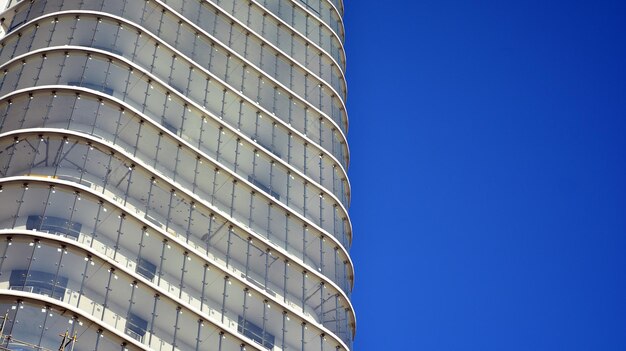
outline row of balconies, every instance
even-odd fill
[[[122,17],[145,28],[195,61],[195,63],[212,71],[226,68],[226,61],[216,61],[221,50],[223,59],[233,60],[232,66],[244,71],[250,71],[252,76],[272,81],[263,75],[275,76],[277,80],[297,94],[293,100],[301,104],[300,98],[307,100],[331,119],[342,129],[343,133],[347,133],[347,118],[344,106],[339,97],[332,93],[331,89],[322,89],[325,80],[332,85],[344,80],[332,75],[324,74],[319,81],[304,70],[290,62],[290,56],[281,55],[258,38],[245,34],[246,30],[238,27],[224,17],[205,7],[209,2],[198,3],[193,2],[204,15],[198,19],[204,21],[197,27],[193,27],[178,16],[158,6],[158,2],[146,2],[106,1],[103,6],[95,2],[84,3],[78,0],[65,0],[59,4],[57,0],[49,0],[38,6],[34,4],[32,8],[20,6],[16,8],[17,13],[14,18],[12,28],[43,15],[65,10],[92,10],[101,11]],[[299,53],[306,54],[307,68],[315,67],[320,75],[326,70],[330,70],[332,66],[321,61],[323,56],[313,53],[313,46],[292,47],[296,60]],[[266,89],[276,90],[275,95],[281,95],[285,100],[291,95],[290,91],[271,82]],[[260,105],[277,114],[281,112],[276,106],[270,105],[273,101],[258,101]],[[114,33],[105,35],[107,41],[124,40]],[[252,66],[241,60],[241,54],[263,71],[258,71]],[[79,31],[76,35],[94,33],[93,29],[86,31]],[[201,34],[207,30],[217,41]],[[292,36],[281,36],[290,42],[294,40]],[[187,74],[177,74],[176,77],[189,78]],[[207,54],[211,54],[213,59],[208,61]],[[192,12],[194,18],[198,16],[198,12]],[[191,2],[184,10],[190,10]],[[326,117],[320,114],[316,119]],[[171,66],[171,62],[167,62],[166,67]],[[172,58],[171,54],[163,58]],[[266,19],[260,15],[259,20]],[[230,33],[237,30],[242,32]]]
[[[328,36],[337,35],[340,41],[344,42],[345,38],[343,23],[340,15],[336,8],[327,0],[316,1],[310,0],[256,0],[260,3],[268,10],[302,34],[309,37],[309,39],[314,40],[321,35]],[[325,29],[321,29],[317,30],[309,27],[315,27],[318,21],[311,18],[313,16],[322,21],[334,31],[334,35]],[[316,43],[321,43],[321,40]]]
[[[31,230],[39,223],[40,230],[74,239],[93,252],[97,252],[115,262],[115,266],[134,271],[176,297],[202,310],[209,295],[215,301],[221,301],[218,292],[207,289],[209,282],[215,281],[220,274],[229,276],[243,289],[254,286],[260,288],[259,296],[294,311],[301,311],[303,317],[311,318],[335,333],[349,345],[352,323],[346,300],[329,285],[319,281],[316,275],[298,271],[298,266],[259,246],[256,241],[244,240],[231,229],[215,229],[210,240],[178,234],[174,239],[158,230],[146,230],[141,221],[141,213],[130,217],[109,204],[96,202],[87,192],[75,193],[58,184],[52,188],[38,182],[31,182],[28,191],[18,183],[14,185],[5,184],[0,197],[20,199],[14,208],[5,208],[1,227]],[[169,227],[168,232],[176,235],[176,228]],[[207,277],[207,271],[212,266],[212,277]],[[131,207],[129,214],[139,210]],[[46,199],[45,205],[36,199]],[[82,231],[75,237],[78,227]],[[69,204],[62,207],[56,204]],[[105,197],[113,195],[106,192]]]
[[[126,339],[121,332],[104,328],[86,317],[75,314],[64,307],[57,306],[43,295],[29,293],[30,287],[24,285],[7,291],[5,282],[0,299],[0,310],[7,313],[1,316],[2,334],[0,340],[0,349],[5,350],[38,351],[46,351],[59,350],[63,340],[67,343],[66,349],[72,349],[76,351],[100,351],[111,350],[134,351],[143,349]],[[222,348],[223,351],[242,351],[237,345],[233,345],[229,348]],[[62,338],[67,333],[69,337],[77,336],[76,341]],[[26,290],[25,294],[20,290]],[[42,296],[45,301],[41,301]]]
[[[268,240],[335,282],[349,295],[351,278],[348,273],[350,267],[341,250],[332,247],[332,241],[316,235],[295,221],[293,216],[286,216],[273,206],[269,206],[269,212],[258,211],[259,205],[252,197],[245,197],[224,181],[217,186],[215,181],[206,183],[207,189],[219,188],[225,190],[216,192],[212,206],[201,198],[190,198],[183,192],[172,192],[171,187],[179,183],[168,184],[163,178],[157,178],[142,167],[132,166],[131,160],[85,140],[46,136],[45,138],[32,134],[12,142],[14,147],[6,147],[7,152],[0,155],[0,167],[6,176],[18,176],[24,174],[65,180],[80,184],[103,194],[131,212],[137,213],[157,227],[183,237],[188,242],[193,237],[200,247],[209,244],[220,228],[230,227],[229,222],[237,223],[237,234],[244,242],[254,232],[260,240]],[[32,146],[37,152],[29,157],[23,156]],[[195,194],[202,196],[204,187],[198,186]],[[234,207],[241,209],[236,213],[225,213]],[[230,194],[229,198],[220,197]]]
[[[204,2],[198,12],[184,12],[189,4],[180,0],[165,0],[164,2],[190,20],[200,17],[204,20],[213,16],[222,17],[224,22],[231,23],[235,20],[243,23],[245,27],[236,23],[232,24],[234,30],[244,34],[250,29],[258,36],[263,38],[263,40],[276,46],[287,56],[291,57],[314,72],[319,75],[317,71],[319,66],[314,64],[318,61],[308,56],[300,58],[291,50],[294,46],[301,47],[311,47],[315,52],[315,56],[331,57],[334,61],[324,60],[322,64],[335,69],[335,62],[339,64],[342,71],[345,71],[345,54],[338,37],[318,22],[317,25],[302,28],[307,25],[306,16],[297,18],[300,20],[292,26],[288,23],[284,25],[278,16],[268,16],[267,10],[255,2],[234,2],[230,0],[215,0]],[[292,36],[291,43],[281,42],[280,36]],[[299,28],[309,35],[302,35],[295,27]],[[217,7],[214,3],[220,4]]]
[[[105,68],[107,82],[101,84],[114,88],[114,96],[139,109],[158,121],[159,116],[167,116],[170,126],[184,126],[198,133],[204,131],[193,128],[194,124],[210,129],[211,125],[205,125],[200,117],[194,119],[189,111],[158,89],[150,89],[148,82],[141,79],[142,74],[107,62],[94,55],[70,55],[68,51],[49,52],[44,56],[38,55],[7,66],[7,73],[0,85],[0,95],[28,87],[34,83],[43,85],[70,84],[80,84],[81,80],[98,81],[97,73]],[[217,128],[201,137],[207,142],[199,148],[214,157],[215,161],[204,158],[214,165],[209,167],[211,173],[223,166],[244,175],[276,177],[277,182],[271,184],[272,179],[267,179],[265,183],[275,191],[282,192],[285,196],[281,202],[295,210],[334,236],[347,248],[350,244],[350,224],[342,207],[336,205],[330,196],[325,197],[324,193],[301,178],[296,182],[295,173],[271,163],[271,159],[262,158],[258,149],[253,149],[251,144],[244,146],[242,139],[228,139],[224,129]],[[195,179],[195,174],[179,168],[178,159],[188,159],[186,166],[194,165],[200,156],[192,150],[193,146],[182,147],[180,142],[156,128],[142,124],[140,119],[120,116],[120,111],[115,109],[112,116],[101,117],[122,120],[125,126],[123,131],[119,130],[119,125],[108,124],[111,135],[107,140],[125,140],[129,151],[137,155],[137,148],[144,148],[146,160],[164,174],[174,173],[188,182]],[[71,105],[65,107],[67,113],[58,116],[61,124],[53,127],[67,128],[67,115],[74,114],[76,119],[93,118],[92,112],[73,109]],[[305,146],[292,143],[289,137],[287,146],[293,146],[296,156],[301,149],[305,160],[317,161],[320,168],[322,159],[308,154]],[[147,95],[142,93],[144,87],[151,92],[142,105],[135,100]],[[36,102],[42,107],[51,96],[46,94],[45,100]],[[40,114],[31,126],[39,127]],[[93,129],[94,123],[84,123],[89,129]],[[260,173],[256,167],[272,170]],[[94,103],[98,107],[98,100],[88,95]],[[80,100],[81,96],[74,93],[74,100]],[[170,158],[165,158],[164,153],[169,153]],[[104,122],[96,120],[96,125]],[[84,70],[75,69],[82,66]],[[209,197],[216,196],[210,192]],[[46,114],[47,119],[53,117]]]
[[[291,211],[295,210],[312,218],[336,236],[341,243],[348,246],[344,220],[336,215],[339,207],[326,205],[325,199],[310,193],[311,186],[299,186],[289,173],[282,177],[278,167],[269,166],[271,178],[261,177],[262,164],[252,163],[253,171],[248,175],[263,183],[280,197],[275,198],[270,194],[263,196],[263,189],[257,190],[241,176],[235,183],[232,175],[220,170],[225,163],[216,164],[209,159],[200,158],[175,144],[167,134],[160,134],[157,128],[148,123],[142,123],[131,114],[123,113],[107,104],[101,104],[87,94],[78,97],[73,93],[69,94],[44,92],[40,95],[34,93],[31,99],[25,96],[25,103],[32,108],[20,108],[23,104],[18,101],[7,106],[9,111],[29,111],[28,115],[3,121],[2,129],[20,130],[38,143],[39,127],[52,128],[58,133],[61,127],[84,133],[81,149],[88,148],[89,140],[89,133],[106,143],[115,143],[121,151],[125,149],[130,158],[123,162],[131,165],[135,159],[141,159],[143,164],[156,170],[158,177],[163,177],[175,186],[185,190],[191,197],[200,196],[198,202],[203,200],[218,207],[254,230],[262,237],[284,238],[276,242],[280,247],[288,244],[286,233],[305,226],[312,236],[324,238],[324,233],[298,216],[290,215]],[[26,170],[29,166],[29,158],[3,161],[5,167],[11,162],[23,162],[16,170]],[[47,114],[44,121],[38,112],[42,107],[52,113],[53,105],[60,108],[52,114]],[[239,153],[237,159],[246,160],[244,149],[237,143]],[[4,141],[11,145],[19,135],[13,135]],[[326,251],[332,251],[336,245],[329,239]],[[246,169],[245,164],[239,160],[238,167],[239,171]],[[84,113],[94,106],[98,113]],[[56,143],[60,143],[62,135],[57,134]],[[149,181],[153,176],[146,173],[145,180]],[[251,154],[249,158],[254,161],[260,159]],[[308,208],[302,204],[303,199],[308,201]],[[347,254],[342,251],[343,259],[347,261]],[[169,193],[169,188],[165,185],[164,193]],[[125,189],[121,188],[117,192],[124,194]],[[14,126],[14,122],[19,123],[21,128]],[[85,172],[102,172],[96,169]],[[68,124],[67,116],[71,117]],[[12,148],[20,147],[14,144]]]
[[[28,51],[66,43],[95,47],[121,54],[151,69],[154,74],[167,82],[165,86],[146,78],[153,91],[155,87],[163,99],[167,97],[172,105],[163,117],[161,111],[145,111],[154,113],[151,117],[169,127],[175,134],[184,133],[182,126],[186,106],[189,117],[197,116],[198,121],[206,114],[203,110],[211,111],[216,120],[210,120],[217,128],[226,123],[252,139],[276,157],[281,158],[337,194],[345,205],[348,201],[346,191],[341,195],[334,184],[329,184],[329,179],[335,179],[347,184],[343,170],[335,164],[332,158],[327,157],[320,160],[320,168],[316,170],[315,165],[303,159],[298,150],[288,150],[290,138],[296,137],[292,143],[300,145],[310,144],[291,131],[288,125],[308,132],[308,138],[315,137],[316,131],[321,133],[317,138],[324,150],[317,148],[315,144],[308,145],[309,153],[314,156],[323,155],[326,150],[342,161],[342,167],[347,166],[347,156],[344,152],[345,144],[336,139],[319,119],[315,119],[309,111],[288,101],[282,104],[286,112],[277,114],[286,124],[277,124],[273,115],[261,113],[252,102],[236,101],[237,96],[225,90],[225,86],[210,78],[198,79],[196,74],[181,74],[190,68],[180,60],[171,61],[171,56],[163,46],[145,45],[151,42],[144,36],[141,40],[135,31],[120,28],[119,24],[83,15],[83,20],[77,22],[80,26],[74,27],[74,17],[55,25],[44,20],[40,26],[35,25],[25,29],[21,37],[13,36],[3,41],[5,47],[0,56],[0,60],[7,61]],[[122,86],[124,79],[117,79],[115,66],[104,72],[87,70],[82,63],[80,71],[85,71],[89,76],[78,76],[68,82],[112,94],[126,92],[137,101],[144,101],[146,92],[136,88],[131,90]],[[105,38],[114,37],[113,32],[122,30],[118,38],[126,38],[130,44],[103,42]],[[54,33],[48,40],[42,40],[36,33],[50,31]],[[252,86],[262,89],[266,86],[263,82],[247,82]],[[99,35],[89,35],[91,25],[97,26]],[[170,92],[168,86],[177,87],[185,95]],[[187,103],[185,96],[199,104],[198,108]],[[94,59],[103,60],[111,59],[94,53]],[[147,48],[151,51],[138,54],[138,50]],[[150,103],[159,106],[159,102],[150,99]],[[262,96],[274,96],[269,91]],[[124,78],[128,72],[119,72]],[[75,36],[75,32],[84,34]],[[120,67],[125,71],[129,68]],[[96,66],[96,62],[89,64]]]
[[[128,333],[128,324],[124,319],[135,315],[135,327],[130,329],[139,340],[154,348],[154,343],[161,344],[165,338],[167,344],[175,344],[176,340],[166,336],[170,323],[152,324],[151,328],[143,328],[143,334],[138,331],[139,327],[150,319],[149,312],[155,310],[155,306],[139,306],[153,300],[149,297],[156,293],[161,304],[165,303],[168,307],[160,307],[161,314],[171,310],[181,311],[181,306],[176,307],[175,303],[184,303],[186,308],[206,314],[205,318],[221,329],[242,333],[242,317],[248,323],[265,328],[262,335],[280,333],[281,307],[247,286],[240,280],[222,276],[219,269],[204,266],[201,292],[193,286],[198,273],[191,264],[181,267],[190,277],[183,288],[172,282],[173,276],[162,272],[160,267],[152,278],[145,272],[146,266],[140,263],[133,266],[127,258],[118,253],[113,260],[109,252],[104,256],[104,246],[96,239],[89,241],[87,236],[81,234],[78,239],[94,255],[86,256],[83,269],[80,262],[81,254],[76,252],[79,248],[67,243],[53,244],[42,238],[30,240],[18,231],[6,242],[5,255],[0,265],[0,276],[9,277],[9,282],[0,283],[0,289],[16,289],[49,296],[77,307],[107,324]],[[126,271],[131,275],[134,270],[150,286],[157,285],[152,291],[135,290],[124,288],[128,285],[137,289],[137,277],[125,276]],[[336,305],[328,319],[347,318],[345,312],[339,313]],[[103,258],[116,263],[103,273],[109,263],[96,259],[97,253]],[[297,344],[297,340],[281,340],[277,345]],[[192,261],[187,255],[182,255],[179,262]],[[348,329],[344,329],[338,336],[349,337]],[[297,306],[289,302],[287,310],[297,310]],[[293,314],[285,312],[288,318],[297,318]],[[171,255],[168,264],[175,264]],[[151,337],[144,338],[149,329]],[[98,285],[106,282],[104,288]],[[187,337],[182,340],[194,340]],[[145,289],[141,283],[140,289]]]

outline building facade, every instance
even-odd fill
[[[349,255],[352,233],[348,213],[350,188],[346,173],[348,162],[345,70],[341,0],[5,0],[0,20],[3,32],[0,42],[0,302],[0,349],[23,350],[311,350],[351,350],[356,318],[350,300],[354,271]]]

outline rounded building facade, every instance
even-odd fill
[[[349,251],[353,234],[348,214],[350,187],[346,172],[348,165],[345,65],[341,0],[6,0],[0,20],[4,33],[0,40],[0,276],[0,346],[12,350],[308,350],[351,350],[356,317],[350,301],[354,273]]]

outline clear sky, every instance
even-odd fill
[[[353,240],[352,254],[356,268],[356,283],[353,295],[358,320],[355,350],[626,350],[626,1],[469,0],[345,0],[348,66],[351,164]]]

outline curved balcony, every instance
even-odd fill
[[[65,341],[77,351],[83,351],[126,350],[130,351],[145,350],[146,348],[130,339],[118,330],[108,328],[90,315],[85,315],[79,310],[63,303],[59,300],[30,292],[32,286],[23,286],[8,290],[6,281],[0,291],[0,309],[7,312],[3,317],[3,334],[0,340],[0,349],[7,350],[38,351],[47,351],[58,350],[63,340],[63,335],[67,332],[70,338],[76,335],[76,342]],[[230,349],[234,351],[239,349]]]

